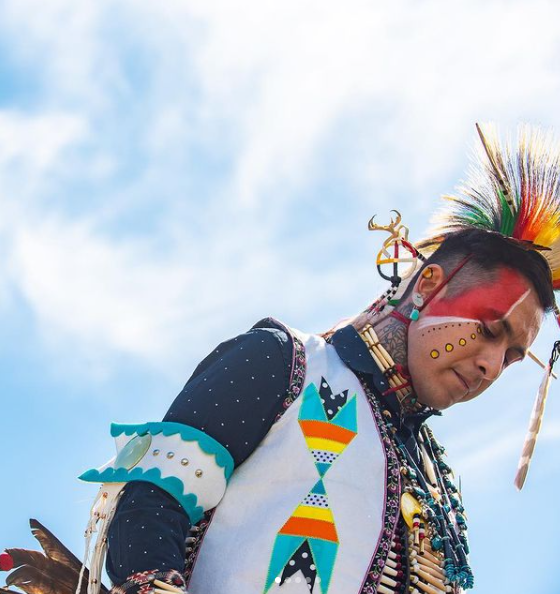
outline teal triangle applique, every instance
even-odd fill
[[[318,471],[321,477],[323,477],[330,468],[332,464],[327,463],[323,463],[317,462],[315,464]]]
[[[319,480],[314,486],[310,492],[310,493],[322,495],[326,495],[326,490],[324,486],[323,480]]]
[[[309,420],[328,421],[320,395],[314,383],[308,385],[303,394],[303,399],[298,416],[299,420]]]
[[[275,540],[265,586],[263,594],[266,594],[273,584],[276,578],[280,576],[286,565],[292,556],[304,541],[305,537],[278,534]]]
[[[355,394],[337,413],[330,422],[340,427],[347,429],[357,434],[357,399]]]
[[[312,538],[308,538],[310,547],[316,567],[318,579],[320,577],[320,585],[322,593],[326,594],[329,588],[335,561],[338,550],[339,544],[329,541]]]
[[[335,453],[335,449],[345,449],[335,445],[340,439],[341,445],[347,445],[355,436],[358,430],[357,415],[357,395],[355,394],[340,407],[334,417],[329,420],[328,415],[332,415],[332,409],[327,412],[318,388],[314,383],[309,383],[301,396],[301,404],[298,416],[303,434],[306,440],[320,478],[300,505],[319,505],[330,511],[328,499],[323,479],[341,453]],[[308,546],[315,566],[316,576],[307,579],[315,579],[320,588],[313,588],[319,594],[328,594],[339,545],[337,532],[331,510],[330,521],[333,530],[330,535],[325,532],[313,530],[311,525],[306,526],[304,522],[286,529],[287,534],[278,533],[275,539],[263,594],[267,594],[274,583],[280,583],[284,576],[289,574],[287,566],[295,553],[303,545]],[[334,443],[316,444],[309,440],[316,437],[328,441],[329,439]],[[350,432],[351,436],[335,430],[333,425]],[[318,421],[332,426],[309,423],[303,421]],[[349,390],[345,390],[339,396],[346,398]],[[320,537],[302,536],[298,534],[313,534]],[[316,459],[329,460],[329,462],[320,462]],[[328,389],[326,379],[323,388]],[[317,452],[312,446],[317,444]],[[331,397],[336,401],[337,396]],[[327,398],[326,391],[323,397]]]

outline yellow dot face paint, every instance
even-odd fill
[[[433,349],[430,354],[430,356],[434,359],[435,359],[439,358],[440,354],[438,350],[434,349]]]
[[[474,339],[472,340],[476,339],[476,334],[474,333],[471,334],[471,339]]]
[[[461,338],[459,341],[459,345],[461,346],[465,346],[467,342],[466,341],[464,338]]]
[[[448,343],[445,346],[445,350],[448,352],[450,352],[454,350],[454,348],[452,344]]]

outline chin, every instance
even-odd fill
[[[454,400],[445,394],[438,394],[430,393],[426,395],[422,395],[417,392],[418,403],[419,402],[424,405],[441,411],[446,409],[455,404],[455,400]]]
[[[445,403],[443,404],[439,402],[430,401],[428,402],[418,398],[418,402],[419,402],[425,406],[426,406],[439,411],[442,411],[448,408],[453,404],[449,403]]]

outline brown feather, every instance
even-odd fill
[[[34,519],[30,519],[30,525],[33,536],[38,540],[46,555],[51,559],[64,564],[72,568],[79,573],[82,564],[80,560],[72,553],[45,527],[41,523]]]
[[[14,569],[23,565],[31,565],[40,569],[42,569],[46,566],[48,566],[51,562],[42,552],[23,549],[6,549],[6,552],[12,557]]]
[[[6,585],[18,587],[28,594],[72,594],[72,590],[61,584],[53,577],[47,573],[30,566],[24,566],[12,571],[6,579]]]
[[[7,549],[6,552],[12,557],[15,569],[7,576],[6,581],[7,586],[16,586],[28,594],[74,594],[78,583],[81,563],[52,533],[36,520],[32,519],[30,523],[33,534],[44,550],[46,555],[40,552],[23,549]],[[81,587],[80,594],[87,594],[87,586],[89,579],[89,570],[85,569]],[[20,594],[14,591],[0,588],[0,594]],[[101,593],[106,594],[109,590],[101,584]]]
[[[34,579],[39,575],[35,572],[40,572],[41,576],[45,576],[57,583],[61,590],[68,590],[74,592],[77,586],[79,574],[74,568],[57,561],[53,560],[41,553],[36,551],[30,551],[23,549],[7,549],[6,551],[12,558],[14,562],[14,567],[18,568],[8,576],[7,580],[12,579],[15,574],[18,580],[22,574],[26,578],[26,572],[30,571],[30,578]],[[87,575],[84,583],[87,584]],[[19,574],[15,572],[21,570]]]

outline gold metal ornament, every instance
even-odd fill
[[[418,258],[421,257],[418,251],[408,240],[409,230],[406,226],[401,223],[403,217],[397,210],[390,211],[396,215],[395,219],[391,218],[390,224],[386,225],[380,225],[374,222],[375,214],[370,220],[367,228],[371,231],[384,231],[389,233],[390,237],[386,239],[377,255],[376,262],[377,268],[381,277],[395,284],[399,284],[401,280],[408,278],[414,272]],[[383,271],[382,266],[391,266],[392,275],[390,275]],[[399,265],[410,264],[402,271],[399,270]]]
[[[401,512],[404,519],[409,529],[412,530],[415,522],[414,519],[417,515],[418,516],[422,517],[422,508],[419,502],[410,494],[410,493],[406,492],[401,495]]]

